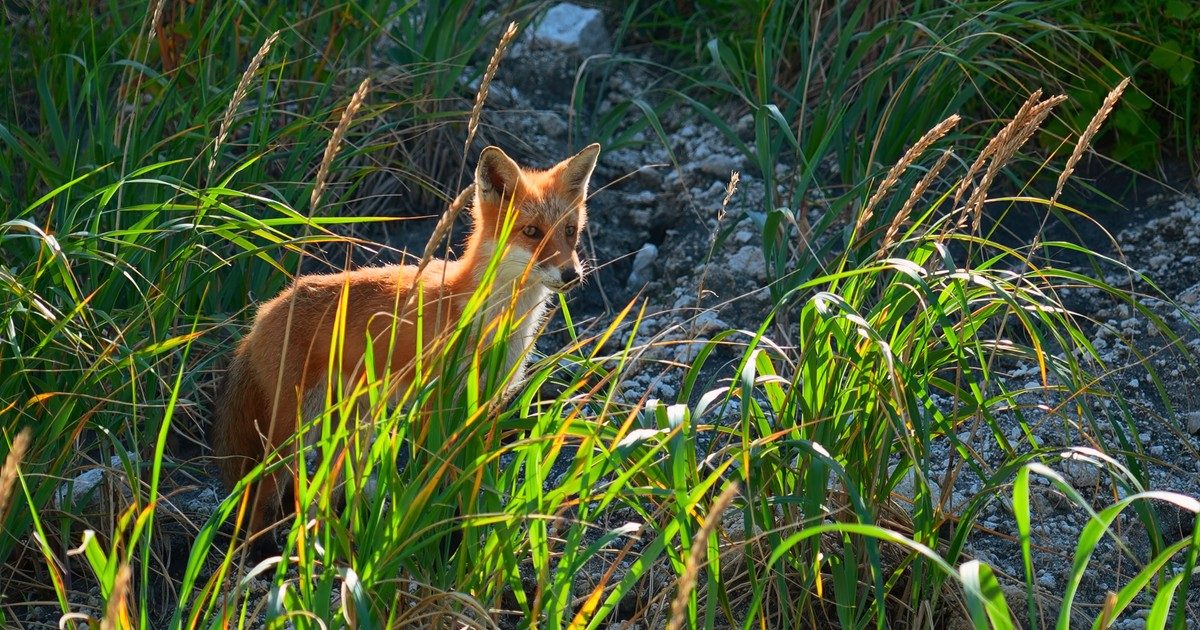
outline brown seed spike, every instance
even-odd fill
[[[872,196],[861,214],[856,226],[856,232],[860,232],[871,217],[877,205],[891,188],[897,183],[903,172],[921,156],[928,148],[952,129],[958,124],[960,117],[956,114],[950,116],[925,133],[913,146],[909,148],[901,158],[888,172],[880,186]]]
[[[320,198],[327,183],[330,165],[339,150],[343,139],[347,132],[351,122],[364,101],[371,80],[367,78],[362,81],[345,109],[327,145],[319,167],[310,200],[310,211],[315,213]]]
[[[214,143],[212,155],[209,164],[209,171],[210,175],[215,168],[220,149],[223,143],[227,139],[234,116],[248,92],[250,81],[258,70],[273,44],[279,37],[281,31],[275,31],[264,42],[244,72],[224,113],[219,131]]]
[[[1056,202],[1068,180],[1082,156],[1088,149],[1094,137],[1107,117],[1115,107],[1131,79],[1127,77],[1109,92],[1101,106],[1082,133],[1057,181],[1055,192],[1051,200],[1052,207]]]

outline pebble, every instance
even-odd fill
[[[1046,572],[1038,577],[1038,584],[1044,588],[1052,590],[1056,589],[1056,580],[1053,574],[1048,572]]]
[[[718,317],[716,311],[712,310],[706,310],[698,315],[694,322],[695,329],[698,334],[705,335],[710,335],[714,333],[728,329],[729,325]]]
[[[649,206],[654,204],[657,200],[655,192],[650,190],[646,190],[629,195],[627,198],[629,202],[636,204]]]
[[[567,130],[567,124],[561,115],[553,112],[544,112],[539,115],[539,121],[543,131],[550,137],[557,137],[565,134]]]

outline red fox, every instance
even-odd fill
[[[485,273],[507,221],[512,230],[498,261],[481,317],[494,318],[516,300],[512,337],[507,341],[507,373],[514,373],[510,385],[523,381],[525,359],[543,324],[548,297],[580,282],[583,271],[576,249],[580,233],[585,229],[587,187],[601,147],[593,144],[547,170],[523,169],[498,147],[490,146],[481,153],[475,174],[471,229],[462,256],[456,260],[432,260],[418,277],[416,265],[393,265],[296,278],[291,286],[259,308],[252,328],[238,346],[216,401],[215,417],[209,437],[226,488],[231,490],[247,471],[294,436],[301,421],[317,416],[310,405],[323,402],[326,379],[339,376],[347,384],[362,376],[369,336],[377,375],[389,367],[400,393],[411,383],[415,355],[425,350],[458,322]],[[280,498],[280,473],[261,477],[249,520],[249,532],[258,532],[275,518]],[[346,293],[340,362],[331,362],[330,352],[338,306]],[[420,327],[417,323],[417,302],[422,302]]]

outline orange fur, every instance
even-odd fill
[[[417,278],[417,266],[393,265],[296,278],[293,285],[259,308],[252,329],[237,347],[216,405],[216,414],[209,438],[226,488],[231,489],[248,470],[290,439],[304,419],[306,398],[323,388],[333,367],[346,384],[361,376],[369,336],[373,343],[376,375],[390,368],[399,392],[408,388],[418,344],[425,349],[459,321],[492,256],[508,212],[515,212],[515,220],[482,316],[493,319],[516,298],[515,329],[508,343],[508,367],[516,374],[511,386],[523,379],[523,363],[542,324],[548,297],[576,283],[583,273],[575,246],[586,224],[585,201],[588,181],[601,147],[596,143],[547,170],[523,169],[496,147],[485,148],[476,171],[471,231],[461,258],[451,261],[433,260]],[[249,520],[250,532],[258,532],[275,517],[281,481],[279,473],[262,476]],[[344,290],[347,296],[340,365],[331,363],[330,348],[335,332],[335,315]],[[418,285],[423,293],[422,338],[417,340],[416,301],[410,294]],[[388,353],[388,342],[394,334],[395,342]]]

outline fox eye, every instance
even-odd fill
[[[576,235],[577,230],[576,226],[571,225],[566,227],[565,233],[568,238],[572,238]]]
[[[538,227],[533,225],[530,225],[523,228],[522,233],[527,237],[536,239],[542,237],[543,233]]]

